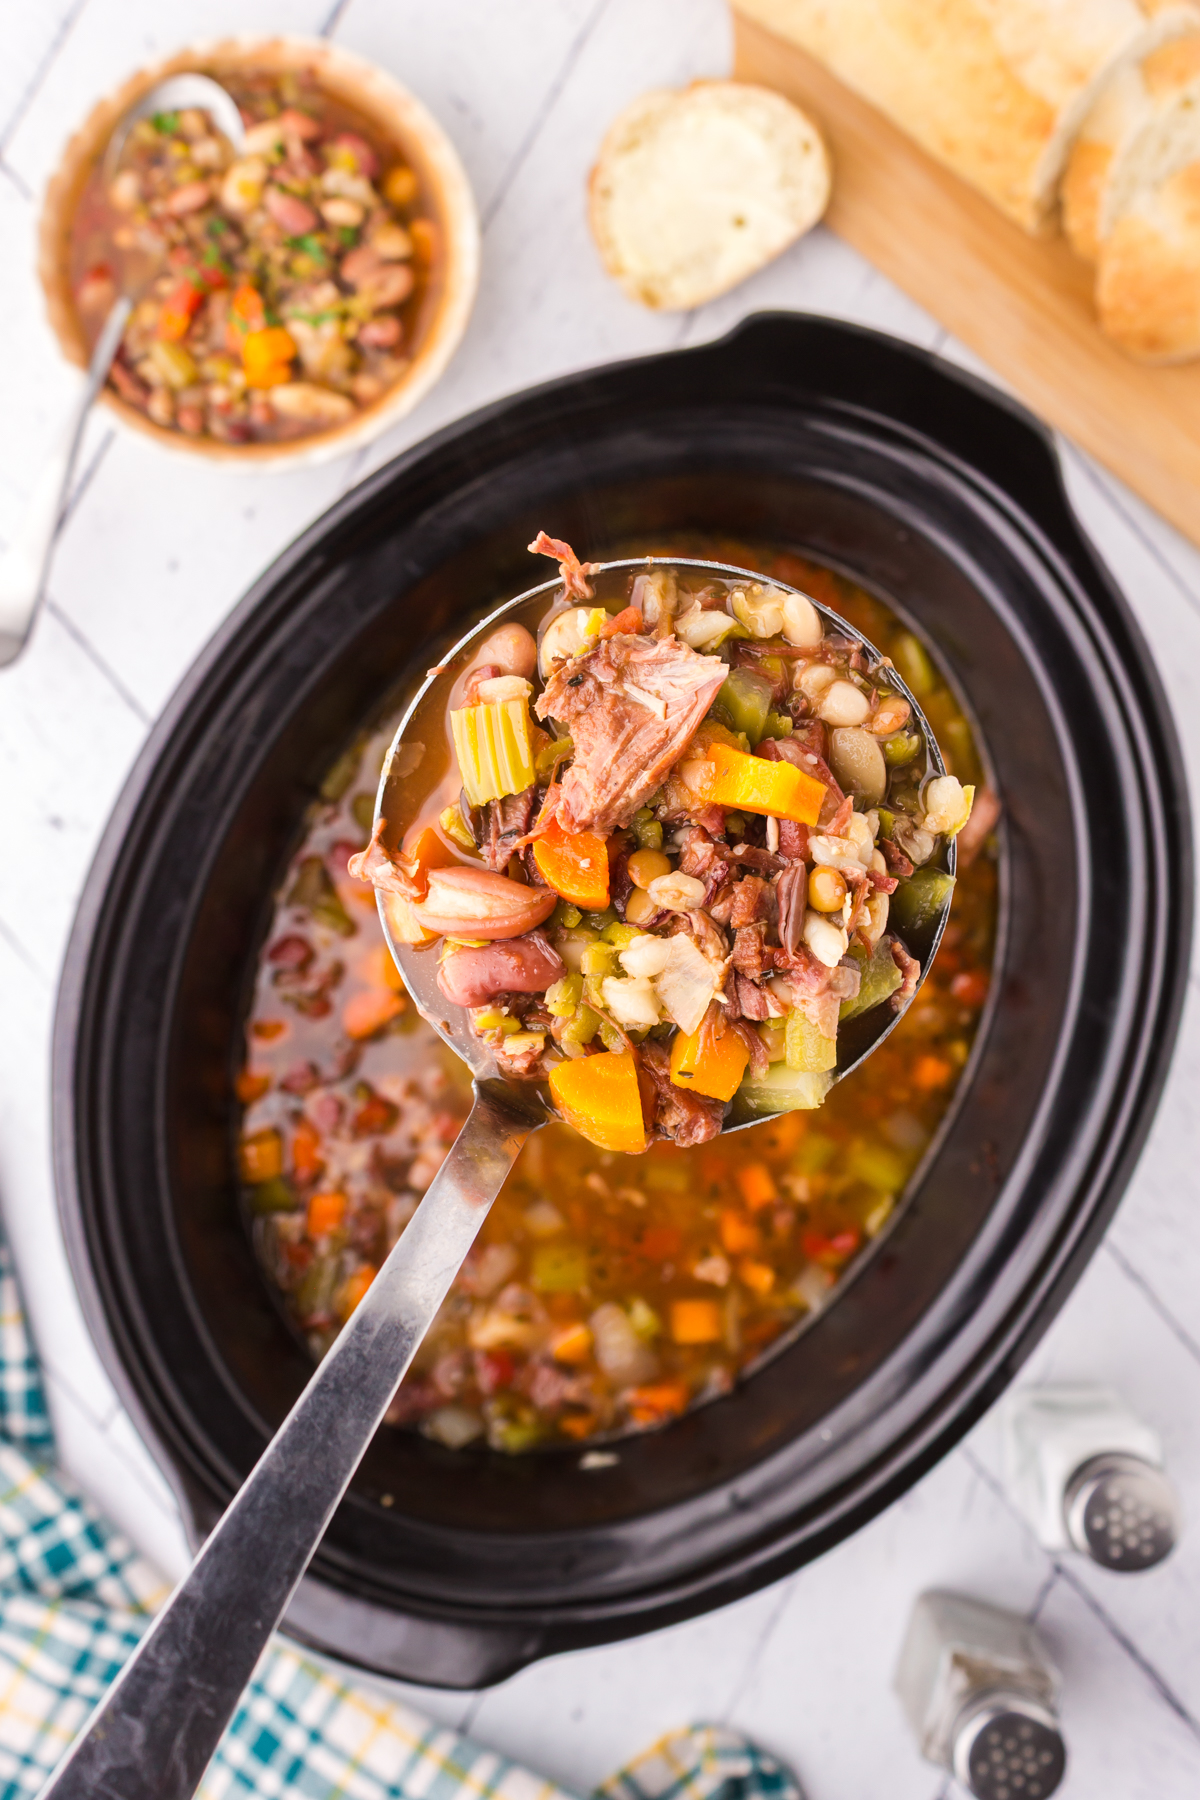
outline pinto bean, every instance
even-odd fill
[[[305,202],[277,187],[269,186],[264,193],[264,204],[268,213],[289,236],[302,236],[312,231],[319,221],[315,210]]]
[[[384,315],[368,320],[359,330],[357,342],[364,347],[373,348],[390,348],[396,345],[400,340],[402,329],[400,322],[394,315]]]
[[[454,866],[429,871],[427,897],[412,909],[418,923],[431,932],[475,939],[512,939],[526,934],[544,921],[558,901],[554,890],[529,887],[482,868]]]
[[[404,263],[390,263],[382,266],[364,281],[361,291],[374,307],[385,308],[398,305],[409,297],[415,285],[415,278],[411,267]]]
[[[342,259],[339,269],[340,276],[347,285],[356,288],[361,286],[381,268],[382,260],[376,251],[368,244],[351,249]]]
[[[165,204],[165,211],[173,217],[180,217],[196,212],[208,204],[211,197],[211,183],[202,179],[184,184],[172,191]]]
[[[565,975],[565,967],[558,954],[539,931],[527,935],[498,942],[483,948],[465,948],[446,957],[438,968],[438,984],[443,994],[453,1004],[470,1007],[480,1006],[506,992],[525,993],[541,992]]]

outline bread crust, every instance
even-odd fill
[[[589,222],[604,265],[632,298],[656,310],[690,310],[723,293],[772,260],[820,219],[829,198],[831,174],[828,150],[817,127],[799,108],[774,91],[736,82],[697,82],[682,90],[651,90],[620,113],[606,135],[588,183]]]
[[[1096,299],[1098,313],[1103,330],[1131,356],[1148,363],[1173,363],[1200,356],[1200,159],[1177,171],[1158,187],[1147,192],[1117,222],[1102,248],[1097,273]]]
[[[1135,62],[1198,17],[1186,0],[1026,0],[733,0],[738,10],[820,58],[845,82],[881,108],[932,154],[984,193],[1029,232],[1050,230],[1057,187],[1074,135],[1109,76],[1126,61]]]

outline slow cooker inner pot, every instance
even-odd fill
[[[848,426],[696,405],[629,428],[537,438],[422,510],[412,492],[397,515],[384,485],[321,547],[286,570],[271,605],[249,615],[200,721],[175,746],[156,818],[125,892],[111,955],[134,971],[97,1047],[111,1090],[106,1278],[122,1291],[121,1358],[141,1370],[142,1404],[182,1473],[202,1529],[215,1517],[312,1371],[260,1279],[235,1201],[232,1076],[253,966],[266,927],[268,897],[297,835],[302,812],[335,755],[470,617],[542,576],[523,548],[542,525],[591,556],[643,534],[698,529],[786,543],[840,567],[899,606],[939,650],[977,719],[1004,803],[1002,924],[992,999],[957,1106],[913,1199],[827,1312],[730,1395],[657,1432],[622,1441],[612,1467],[583,1470],[578,1453],[451,1452],[408,1431],[381,1430],[330,1529],[312,1571],[355,1593],[469,1606],[616,1594],[718,1561],[735,1538],[752,1554],[811,1503],[856,1505],[949,1380],[967,1382],[969,1363],[1066,1231],[1060,1195],[1103,1151],[1080,1127],[1119,1088],[1141,977],[1123,947],[1147,931],[1141,778],[1107,657],[1069,601],[1070,575],[1033,551],[999,506],[910,445],[885,444]]]

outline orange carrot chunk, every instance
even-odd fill
[[[552,1068],[549,1079],[552,1096],[561,1116],[585,1138],[604,1149],[637,1154],[645,1149],[646,1134],[635,1060],[630,1051],[604,1053],[567,1061]]]
[[[602,911],[609,905],[609,867],[605,838],[593,833],[566,833],[556,820],[533,844],[534,862],[544,881],[554,892],[583,910]]]
[[[721,1307],[716,1300],[693,1298],[673,1301],[670,1308],[670,1329],[673,1342],[682,1345],[695,1345],[718,1341],[722,1335]]]
[[[292,1170],[298,1180],[304,1182],[314,1179],[322,1166],[323,1160],[320,1154],[321,1136],[309,1120],[303,1118],[297,1123],[292,1142]]]
[[[371,1264],[363,1264],[343,1284],[338,1294],[336,1302],[336,1311],[343,1321],[347,1320],[361,1302],[375,1277],[377,1271]]]
[[[720,742],[711,744],[706,753],[707,770],[702,763],[695,770],[701,787],[696,797],[704,802],[815,826],[826,790],[825,784],[785,761],[774,762],[736,750]]]
[[[744,1075],[750,1052],[742,1037],[721,1018],[712,1023],[706,1019],[695,1033],[677,1035],[672,1046],[669,1075],[674,1084],[702,1095],[724,1101],[732,1099]]]
[[[763,1162],[751,1162],[736,1169],[736,1180],[747,1205],[754,1211],[772,1203],[778,1198],[778,1190],[770,1171]]]
[[[347,1036],[355,1040],[363,1040],[374,1035],[405,1010],[406,1002],[402,995],[389,989],[371,988],[353,995],[345,1004],[342,1011],[342,1023]]]
[[[347,1204],[345,1195],[339,1191],[328,1191],[315,1193],[309,1200],[306,1221],[306,1228],[309,1238],[319,1238],[335,1230],[342,1224]]]

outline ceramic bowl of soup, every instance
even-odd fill
[[[367,889],[356,898],[345,860],[366,841],[378,753],[408,694],[475,620],[530,586],[527,544],[544,527],[590,558],[688,554],[750,567],[810,591],[850,620],[918,685],[948,760],[1001,807],[961,868],[945,940],[925,987],[889,1042],[821,1108],[682,1152],[667,1144],[639,1157],[594,1151],[554,1125],[533,1138],[429,1342],[355,1476],[287,1616],[288,1631],[377,1670],[454,1687],[496,1680],[540,1655],[645,1631],[742,1596],[818,1555],[903,1493],[993,1402],[1071,1289],[1113,1212],[1150,1124],[1174,1039],[1190,942],[1191,839],[1173,724],[1133,618],[1071,516],[1050,439],[1011,403],[911,347],[830,321],[780,315],[751,320],[724,342],[570,377],[494,407],[380,469],[283,554],[206,648],[154,730],[107,832],[84,895],[61,986],[53,1070],[57,1183],[72,1265],[105,1364],[201,1539],[253,1465],[428,1181],[463,1115],[464,1086],[394,984]]]
[[[327,42],[290,37],[224,39],[191,47],[139,72],[97,104],[68,144],[47,189],[39,230],[38,265],[50,322],[66,358],[82,368],[118,290],[137,298],[102,399],[122,424],[173,450],[268,469],[323,460],[367,443],[415,406],[444,372],[466,329],[479,279],[479,230],[474,199],[455,148],[426,108],[385,71]],[[236,154],[201,111],[183,109],[136,122],[112,171],[101,162],[115,123],[159,80],[181,72],[209,73],[226,86],[242,110],[247,142]]]

